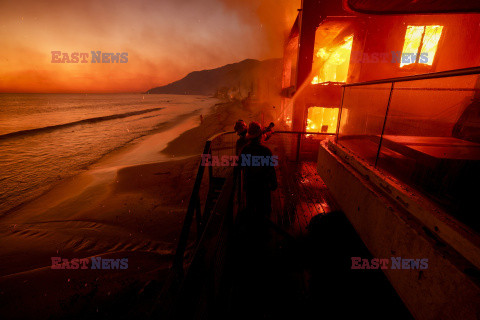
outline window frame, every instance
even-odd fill
[[[405,37],[407,30],[408,26],[420,27],[424,27],[436,25],[442,26],[442,33],[438,42],[437,47],[432,65],[425,64],[417,62],[412,63],[403,67],[400,66],[401,62],[396,63],[396,69],[402,72],[422,71],[426,71],[431,72],[437,69],[438,60],[438,56],[443,48],[443,43],[445,38],[445,34],[447,29],[445,25],[439,22],[429,22],[428,24],[424,23],[410,23],[404,22],[404,30],[402,38],[403,40],[400,51],[403,55],[403,47],[405,43]],[[421,51],[421,47],[419,47],[417,53],[418,55],[418,51]],[[420,58],[417,54],[417,60]],[[410,67],[404,68],[407,66],[412,66]]]
[[[340,115],[340,111],[341,107],[340,106],[330,105],[327,107],[322,107],[314,103],[309,103],[305,105],[304,116],[303,127],[303,131],[307,132],[306,131],[308,115],[308,109],[313,107],[330,108],[334,108],[338,109],[337,120],[337,125],[336,123],[337,128],[335,128],[335,132],[336,132],[339,124],[338,125],[338,120]],[[320,133],[321,133],[321,131],[317,132]],[[330,133],[326,132],[329,134],[332,134]]]

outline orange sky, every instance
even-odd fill
[[[55,0],[41,1],[29,0],[0,0],[0,92],[140,92],[181,78],[191,71],[213,68],[248,58],[262,59],[281,56],[282,38],[292,23],[300,4],[300,0],[242,0],[137,0],[133,1],[117,0],[85,0],[75,1]],[[74,52],[89,52],[93,50],[105,52],[128,52],[128,63],[91,64],[91,54],[88,63],[51,63],[51,51]]]

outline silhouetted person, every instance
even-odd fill
[[[274,166],[276,162],[273,159],[271,150],[260,142],[264,131],[258,122],[252,122],[249,126],[246,138],[251,141],[245,146],[244,146],[240,154],[239,163],[242,167],[244,174],[244,182],[246,197],[247,210],[256,218],[269,217],[271,212],[271,191],[276,190],[277,186],[277,180]],[[254,159],[259,156],[263,159],[260,163]]]
[[[235,319],[256,318],[265,318],[265,313],[268,307],[265,300],[271,289],[271,272],[269,242],[270,234],[266,218],[270,217],[271,209],[271,191],[277,189],[277,182],[275,168],[272,164],[272,151],[261,143],[264,131],[258,122],[252,122],[249,126],[246,138],[250,141],[242,150],[239,156],[239,167],[243,173],[244,189],[246,197],[246,208],[240,212],[236,220],[237,225],[234,263],[235,271],[235,303],[242,308],[236,314]],[[262,157],[269,157],[269,161],[261,161]]]
[[[244,146],[249,142],[247,138],[246,139],[247,131],[247,126],[244,120],[238,120],[235,125],[234,128],[235,131],[239,137],[236,143],[236,155],[240,155],[239,154]]]

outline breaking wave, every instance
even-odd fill
[[[48,132],[59,129],[64,128],[70,127],[82,124],[88,124],[117,119],[124,118],[151,112],[158,111],[165,108],[161,107],[156,107],[158,108],[153,108],[123,113],[85,119],[80,120],[67,123],[49,126],[31,129],[24,130],[13,132],[6,134],[0,135],[0,140],[2,140],[21,136],[37,134],[37,133]]]

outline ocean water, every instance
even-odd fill
[[[205,114],[210,106],[214,104],[216,100],[202,96],[125,94],[0,94],[0,215],[38,196],[63,179],[73,176],[97,161],[102,157],[136,139],[160,129],[166,124],[174,124],[188,116],[197,116],[201,113]]]

